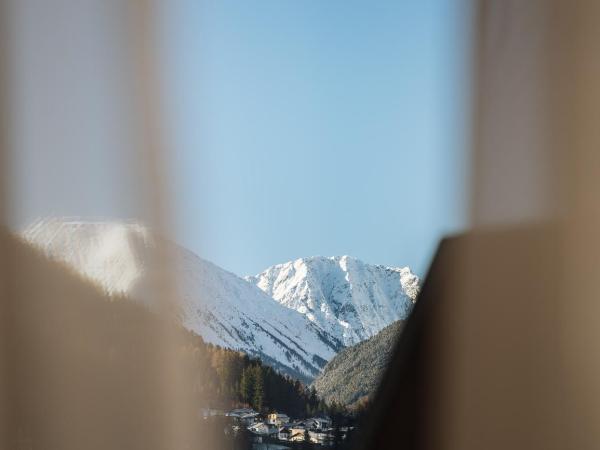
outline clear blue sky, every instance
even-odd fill
[[[464,224],[466,95],[468,87],[468,17],[462,0],[415,1],[285,0],[175,0],[164,3],[162,30],[165,81],[176,218],[176,239],[196,253],[240,275],[256,273],[270,265],[304,256],[349,254],[371,263],[402,266],[409,265],[423,276],[439,238]]]

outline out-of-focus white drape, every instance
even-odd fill
[[[108,297],[92,284],[27,247],[8,228],[21,227],[37,215],[95,215],[138,218],[160,232],[168,226],[164,171],[166,153],[162,145],[162,123],[154,28],[155,20],[152,1],[7,0],[0,3],[1,39],[1,184],[0,289],[1,306],[0,399],[1,449],[214,448],[195,431],[199,410],[190,400],[182,353],[185,342],[166,314],[150,314],[138,307]],[[168,312],[172,298],[169,268],[163,267],[153,285]],[[158,250],[157,265],[166,260]]]

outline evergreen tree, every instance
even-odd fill
[[[243,368],[240,383],[240,398],[242,402],[246,403],[250,403],[253,397],[253,386],[254,382],[253,378],[253,371],[250,366],[246,368],[244,370]]]
[[[260,366],[256,366],[254,376],[253,383],[254,381],[253,390],[253,399],[252,404],[255,409],[260,412],[263,408],[264,391],[264,387],[262,371]]]
[[[319,400],[315,386],[312,386],[310,390],[310,394],[308,404],[310,409],[309,414],[310,415],[315,415],[319,413],[318,409],[319,401]]]

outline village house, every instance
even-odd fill
[[[322,445],[328,446],[333,443],[333,433],[329,430],[324,431],[318,430],[320,431],[309,431],[309,436],[310,442]]]
[[[278,427],[272,424],[261,422],[257,422],[248,427],[248,430],[254,434],[264,436],[271,436],[278,435]]]
[[[274,425],[281,426],[290,422],[290,417],[287,415],[282,413],[274,412],[267,415],[267,422]]]
[[[279,429],[278,435],[278,439],[284,441],[289,441],[291,436],[291,431],[289,427],[285,427],[285,426]]]
[[[256,411],[250,408],[238,408],[240,409],[235,409],[227,413],[226,416],[232,418],[246,426],[252,425],[260,421],[260,414]]]
[[[305,430],[304,426],[297,424],[291,424],[280,428],[278,435],[278,439],[284,441],[296,442],[300,442],[304,441]]]
[[[328,417],[312,417],[309,419],[307,419],[303,422],[307,429],[312,430],[325,430],[331,427],[331,419]]]
[[[231,417],[240,417],[243,415],[254,413],[257,414],[259,413],[257,412],[251,408],[238,408],[230,411],[226,413],[226,416]]]
[[[251,413],[248,413],[239,417],[239,419],[244,425],[249,426],[256,423],[261,422],[261,419],[259,413],[255,412]]]
[[[314,418],[309,419],[314,425],[314,429],[320,430],[324,430],[332,427],[332,420],[328,417],[316,417]]]
[[[304,441],[306,428],[305,427],[302,423],[297,423],[299,424],[294,424],[289,426],[290,432],[290,436],[289,441],[296,442],[300,442]]]

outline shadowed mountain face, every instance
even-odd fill
[[[385,328],[374,336],[356,345],[344,349],[327,364],[322,372],[315,380],[313,384],[320,396],[328,402],[334,401],[349,406],[364,398],[370,397],[375,391],[388,363],[402,328],[403,321],[397,321]]]

